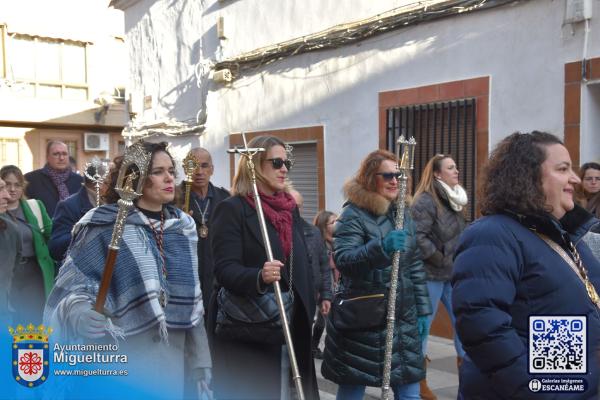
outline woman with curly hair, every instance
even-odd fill
[[[386,334],[385,322],[387,310],[378,299],[385,299],[390,285],[393,254],[397,251],[403,253],[397,280],[397,294],[395,299],[386,299],[396,303],[391,366],[390,385],[394,392],[394,399],[419,399],[419,382],[425,377],[422,343],[427,334],[427,317],[432,313],[426,283],[426,277],[416,239],[414,223],[407,208],[404,214],[404,230],[395,229],[396,202],[399,192],[399,175],[396,157],[388,151],[378,150],[372,152],[363,160],[355,177],[346,183],[344,189],[347,200],[337,221],[333,235],[335,263],[341,274],[340,287],[327,322],[327,332],[322,370],[323,376],[339,385],[337,400],[355,400],[364,398],[365,386],[382,386]],[[340,307],[344,304],[354,304],[344,312]]]
[[[577,362],[566,363],[568,354],[558,354],[556,358],[572,379],[580,378],[587,382],[587,390],[571,398],[596,398],[600,371],[597,356],[600,344],[600,299],[597,294],[600,284],[600,264],[593,256],[588,246],[581,239],[599,220],[573,202],[575,186],[581,181],[573,171],[569,152],[558,138],[548,133],[535,131],[530,133],[515,133],[502,140],[490,155],[480,182],[481,211],[484,216],[469,226],[461,236],[454,261],[453,290],[452,296],[457,330],[466,353],[460,372],[459,395],[466,399],[527,399],[533,397],[528,385],[535,370],[558,367],[534,362],[529,366],[529,350],[534,348],[529,339],[530,317],[534,315],[583,316],[587,319],[587,371]],[[544,320],[538,320],[536,326],[540,327]]]
[[[594,162],[590,162],[582,165],[580,169],[579,176],[581,180],[581,184],[578,189],[582,206],[586,208],[589,212],[593,214],[598,218],[600,218],[600,164]]]

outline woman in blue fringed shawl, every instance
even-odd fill
[[[129,363],[122,365],[128,370],[127,383],[137,390],[147,391],[154,398],[181,398],[193,395],[196,389],[205,391],[209,385],[211,362],[203,319],[203,306],[197,264],[197,235],[193,219],[170,204],[175,196],[175,164],[164,143],[144,143],[144,150],[152,155],[141,197],[135,202],[135,206],[128,214],[105,307],[105,315],[97,313],[92,309],[98,290],[118,208],[116,204],[118,196],[114,188],[122,158],[115,160],[115,167],[110,176],[110,188],[105,195],[106,205],[90,210],[76,225],[73,231],[73,238],[55,286],[48,299],[44,316],[45,322],[59,332],[58,339],[64,344],[85,341],[89,343],[106,343],[115,338],[120,349],[112,354],[127,354]]]

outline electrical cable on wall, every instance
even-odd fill
[[[374,36],[419,23],[458,14],[476,11],[500,6],[518,1],[519,0],[428,0],[409,4],[363,20],[337,25],[322,31],[247,52],[233,58],[215,63],[214,67],[216,71],[229,69],[235,78],[244,70],[257,68],[282,59],[309,52],[337,48],[359,42]]]

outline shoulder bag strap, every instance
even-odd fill
[[[40,208],[37,200],[35,199],[29,199],[28,198],[27,203],[30,208],[32,212],[36,218],[38,226],[42,233],[44,233],[44,225],[42,217],[41,209]]]

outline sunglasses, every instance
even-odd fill
[[[376,173],[376,175],[378,175],[382,177],[384,181],[388,182],[395,178],[398,181],[402,174],[399,172],[385,172],[383,173]]]
[[[270,161],[272,164],[273,168],[277,170],[282,168],[283,165],[285,165],[287,170],[291,170],[293,163],[292,161],[288,159],[284,160],[281,158],[269,158],[271,159],[266,159],[266,161]]]

